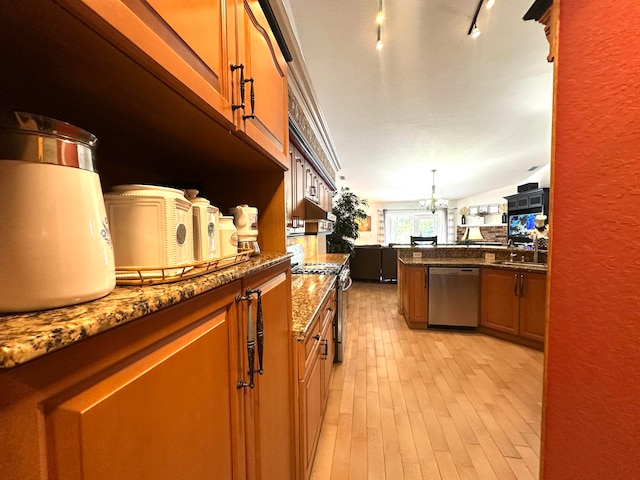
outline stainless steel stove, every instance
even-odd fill
[[[292,265],[292,274],[336,275],[337,310],[333,325],[334,335],[335,351],[334,362],[342,362],[344,354],[344,348],[346,344],[347,312],[347,290],[351,287],[350,268],[339,263],[304,263],[304,251],[301,245],[296,244],[287,248],[288,252],[294,254],[291,259]]]

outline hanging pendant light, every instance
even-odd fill
[[[427,208],[434,214],[437,209],[447,208],[448,204],[448,201],[443,199],[437,198],[440,196],[436,194],[435,178],[435,174],[436,170],[432,168],[432,182],[431,197],[429,202],[425,201],[420,201],[421,208]]]

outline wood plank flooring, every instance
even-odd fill
[[[349,292],[349,317],[347,345],[344,363],[336,366],[312,474],[312,480],[367,479],[476,479],[481,480],[538,479],[539,470],[543,353],[473,332],[423,331],[410,330],[397,311],[397,285],[354,282]]]

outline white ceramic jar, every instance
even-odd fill
[[[225,257],[237,254],[238,252],[238,240],[237,231],[233,221],[234,220],[232,216],[220,216],[219,219],[220,243],[220,251],[221,257]]]
[[[214,259],[220,257],[218,219],[219,215],[219,209],[211,205],[209,200],[202,197],[197,197],[198,190],[186,190],[187,199],[192,203],[193,212],[194,246],[194,256],[196,261],[205,261]]]
[[[97,140],[95,136],[70,124],[46,117],[20,112],[2,112],[0,116],[0,224],[4,225],[0,230],[0,313],[23,312],[61,307],[97,299],[110,293],[116,287],[113,252],[99,177],[95,169],[94,149]]]
[[[169,275],[179,273],[180,269],[173,269],[173,267],[187,266],[194,262],[193,243],[193,221],[192,206],[181,190],[159,186],[134,184],[114,186],[110,192],[104,195],[114,249],[116,268],[133,267],[160,267],[167,268],[164,273]],[[152,277],[163,275],[161,270],[149,270],[142,273],[145,276]],[[118,272],[118,278],[128,278],[132,275]]]

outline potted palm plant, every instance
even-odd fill
[[[367,214],[360,206],[368,206],[367,200],[361,199],[347,187],[342,187],[340,191],[334,198],[332,212],[336,216],[336,220],[333,231],[327,238],[327,251],[330,253],[353,253],[354,249],[354,241],[359,237],[357,220],[366,220]]]

